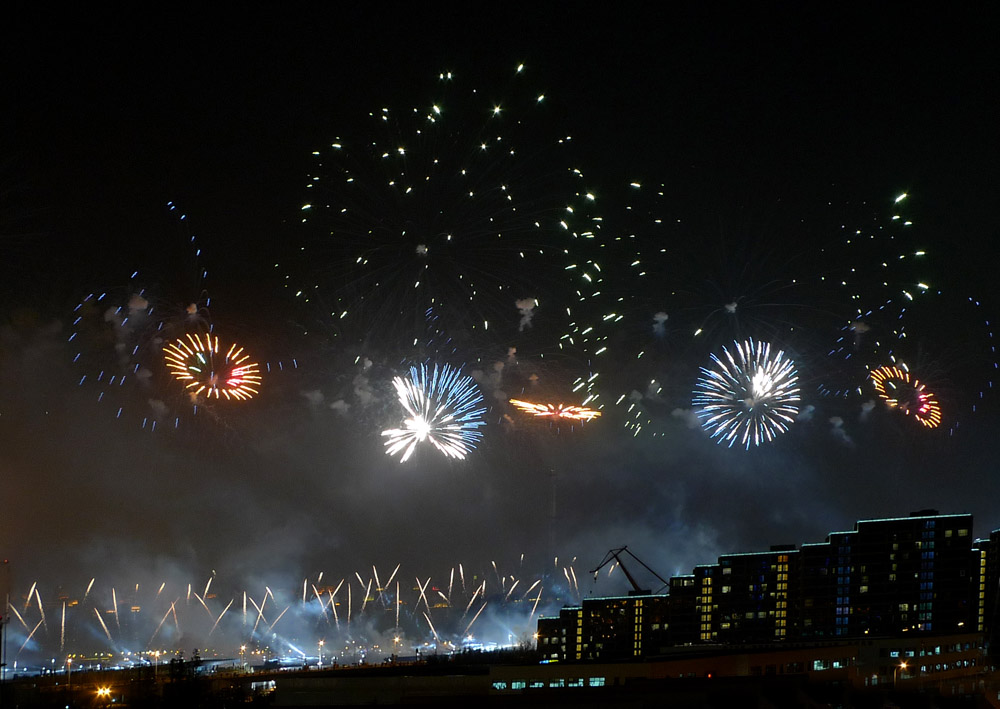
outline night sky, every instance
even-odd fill
[[[995,395],[991,394],[997,217],[997,47],[984,5],[966,6],[958,16],[718,13],[680,9],[587,14],[575,7],[499,11],[455,5],[358,10],[314,4],[219,11],[99,9],[75,16],[18,7],[3,25],[3,108],[0,112],[0,483],[0,556],[10,560],[12,592],[23,595],[35,580],[45,600],[62,591],[78,597],[92,577],[105,586],[204,584],[214,573],[220,596],[250,587],[295,588],[321,571],[337,579],[401,564],[400,576],[442,578],[456,565],[535,578],[573,563],[580,588],[563,590],[561,600],[625,589],[621,576],[593,584],[586,572],[611,548],[626,545],[666,578],[725,553],[820,540],[861,518],[899,516],[924,508],[974,513],[979,537],[999,526]],[[427,355],[383,309],[361,333],[294,295],[312,277],[342,279],[350,261],[301,222],[315,152],[339,138],[363,140],[371,111],[427,106],[427,90],[442,70],[505,101],[502,82],[520,63],[551,104],[539,126],[526,121],[522,146],[543,156],[513,174],[514,185],[539,185],[538,203],[573,199],[547,171],[551,135],[573,135],[565,167],[580,167],[607,237],[635,233],[632,244],[650,256],[648,277],[633,283],[625,260],[633,247],[611,243],[599,254],[624,324],[610,328],[602,418],[571,430],[507,421],[486,380],[513,344],[502,324],[449,360],[477,373],[489,404],[483,442],[464,462],[422,447],[405,465],[385,454],[380,431],[398,424],[387,381]],[[126,289],[136,270],[173,313],[208,292],[213,325],[282,370],[266,376],[260,396],[150,431],[80,381],[73,309],[90,293]],[[802,366],[802,417],[772,443],[748,450],[718,446],[691,422],[690,388],[711,351],[736,336],[778,338]],[[881,262],[909,247],[927,249],[918,271],[934,288],[910,305],[907,352],[938,386],[946,423],[934,431],[878,403],[871,388],[842,400],[819,392],[850,380],[856,361],[827,355],[854,313],[849,291],[875,302],[916,283],[909,264]],[[587,355],[553,356],[559,324],[540,305],[519,371],[538,371],[546,390],[565,394]],[[647,375],[665,384],[660,397],[644,402],[653,422],[635,437],[616,397],[636,390]],[[844,243],[849,232],[896,233],[895,213],[913,222],[886,251]],[[498,261],[496,277],[532,279],[557,302],[571,294],[548,270],[514,272]],[[653,312],[678,313],[648,358],[636,360],[635,342],[650,341]],[[376,360],[359,394],[357,355]],[[690,336],[695,321],[712,325],[703,341]],[[730,301],[739,303],[740,319],[724,317]]]

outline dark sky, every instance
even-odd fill
[[[832,7],[790,14],[678,9],[586,12],[575,6],[494,10],[455,4],[414,9],[399,3],[346,11],[333,4],[269,5],[236,10],[97,8],[63,14],[19,4],[3,28],[2,190],[3,337],[0,341],[0,459],[4,506],[0,521],[0,555],[11,559],[14,587],[75,588],[97,574],[112,583],[169,575],[179,584],[217,574],[235,587],[262,579],[294,579],[402,563],[408,576],[442,574],[455,565],[522,564],[538,571],[552,552],[576,561],[581,576],[611,548],[626,544],[666,577],[724,553],[819,540],[862,517],[901,516],[926,507],[976,514],[977,535],[998,527],[994,403],[988,392],[970,415],[978,386],[992,377],[988,320],[995,304],[998,51],[984,5],[965,6],[958,16],[843,14]],[[913,321],[950,403],[963,414],[958,434],[927,430],[880,407],[862,417],[863,397],[837,407],[803,396],[814,410],[772,445],[749,451],[725,449],[683,423],[684,395],[663,404],[660,437],[631,437],[613,411],[581,431],[491,436],[467,462],[442,461],[430,449],[405,466],[381,453],[387,407],[348,420],[326,405],[351,374],[351,353],[323,341],[324,325],[290,296],[273,264],[293,257],[304,237],[298,224],[312,152],[352,129],[367,112],[421,103],[421,88],[442,69],[476,77],[510,70],[523,61],[544,88],[610,223],[627,224],[626,184],[637,179],[652,196],[639,207],[694,225],[676,232],[677,252],[690,256],[717,242],[730,263],[747,258],[738,287],[760,293],[777,252],[782,267],[802,265],[803,305],[847,323],[852,305],[808,290],[821,274],[845,273],[855,252],[829,256],[848,229],[873,229],[892,214],[894,196],[902,193],[943,294]],[[137,269],[166,292],[186,292],[198,281],[186,237],[196,232],[216,323],[227,322],[272,359],[301,359],[299,369],[274,376],[247,409],[150,435],[78,386],[69,339],[75,305],[91,291],[124,287]],[[877,294],[883,288],[876,264],[860,264],[859,287]],[[693,348],[670,350],[691,373],[706,362]],[[742,327],[769,327],[767,309],[760,309]],[[553,478],[558,492],[556,533],[550,520]],[[165,206],[169,200],[188,216],[183,225]],[[715,261],[694,257],[688,275]]]

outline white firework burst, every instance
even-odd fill
[[[428,367],[422,364],[411,368],[409,378],[397,377],[392,381],[400,404],[408,415],[401,427],[384,431],[386,451],[390,456],[402,452],[400,463],[408,460],[418,443],[427,441],[448,457],[464,459],[483,436],[479,428],[486,425],[482,418],[487,408],[480,406],[484,398],[471,376],[462,376],[461,371],[447,365]]]
[[[773,351],[770,344],[749,339],[743,342],[735,342],[732,353],[724,346],[722,357],[712,354],[713,368],[703,367],[695,388],[693,402],[703,426],[718,443],[727,443],[731,448],[737,440],[747,448],[771,441],[779,434],[787,430],[798,412],[799,392],[797,386],[798,376],[793,362],[780,350]]]

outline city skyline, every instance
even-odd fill
[[[608,549],[626,545],[665,576],[725,554],[814,539],[864,518],[893,517],[929,507],[974,515],[981,538],[1000,526],[997,510],[993,242],[996,236],[993,43],[936,29],[931,17],[716,16],[711,11],[564,18],[553,8],[515,19],[495,12],[491,29],[470,30],[472,16],[325,10],[314,17],[205,17],[201,32],[190,17],[81,16],[43,23],[25,8],[4,32],[11,108],[3,118],[3,317],[0,344],[0,468],[5,511],[0,517],[0,556],[10,559],[15,588],[81,588],[97,576],[105,586],[203,584],[214,574],[241,588],[296,588],[322,571],[342,577],[400,566],[439,579],[461,564],[491,573],[491,563],[532,581],[568,567],[591,569]],[[259,395],[192,411],[166,369],[114,390],[102,376],[131,345],[155,352],[160,330],[120,324],[97,299],[123,304],[141,290],[156,323],[213,330],[251,353],[262,369]],[[796,411],[787,430],[758,445],[717,445],[698,421],[691,398],[702,369],[746,338],[771,341],[797,365]],[[391,384],[411,366],[440,359],[475,379],[487,407],[477,447],[460,460],[419,445],[406,463],[386,454],[384,432],[404,425]],[[512,248],[450,252],[427,302],[411,296],[410,281],[370,278],[324,230],[357,237],[383,225],[407,235],[410,260],[377,254],[394,276],[438,251],[418,233],[490,236],[489,223],[502,224]],[[480,132],[486,145],[514,145],[512,159],[453,153],[442,164],[480,169],[480,195],[509,184],[510,203],[457,199],[459,180],[426,181],[442,192],[413,209],[382,178],[403,174],[419,194],[421,161],[448,144],[467,150]],[[941,403],[942,423],[936,430],[886,406],[864,372],[905,359]],[[373,127],[386,107],[400,136],[414,138],[408,110],[432,111],[439,93],[446,99],[438,132],[427,126],[392,173],[366,149],[391,145]],[[565,405],[600,405],[600,419],[554,425],[529,419],[507,402],[538,393]],[[484,110],[493,101],[506,124],[495,135]],[[478,289],[468,305],[452,306],[474,274]],[[355,194],[343,189],[339,169],[360,175]],[[331,185],[308,214],[310,184]],[[439,92],[441,74],[450,70],[455,81]]]

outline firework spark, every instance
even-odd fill
[[[502,71],[502,89],[475,87],[473,78],[444,73],[434,78],[426,104],[359,112],[360,123],[345,123],[345,133],[315,153],[301,217],[309,242],[303,249],[306,284],[295,296],[322,304],[342,332],[367,340],[381,332],[372,322],[392,323],[394,333],[406,327],[404,341],[440,336],[480,342],[497,334],[547,337],[553,332],[531,326],[541,309],[564,324],[578,321],[557,304],[578,277],[576,257],[569,254],[571,243],[585,241],[572,233],[575,203],[593,201],[583,196],[582,173],[568,165],[576,150],[573,140],[551,122],[552,109],[532,77],[519,66],[515,72]],[[595,284],[584,284],[579,297],[598,289]],[[500,90],[503,102],[486,98]],[[588,282],[596,271],[589,267]],[[535,277],[542,268],[547,277]]]
[[[248,400],[257,394],[261,379],[258,364],[249,361],[249,355],[245,354],[243,349],[234,343],[224,354],[218,337],[209,334],[199,337],[188,334],[164,347],[164,355],[167,366],[175,378],[184,383],[189,394],[194,400],[202,396],[209,399],[224,397],[229,400]]]
[[[733,353],[724,347],[722,358],[712,354],[713,368],[701,368],[702,375],[696,385],[693,402],[703,426],[718,443],[726,442],[730,447],[738,440],[747,448],[773,439],[778,434],[787,430],[798,410],[799,390],[796,386],[798,378],[794,364],[780,349],[772,354],[771,344],[749,340],[734,343]]]
[[[460,369],[454,369],[447,365],[430,369],[425,365],[411,368],[409,379],[397,377],[392,381],[400,403],[409,417],[404,420],[402,428],[383,431],[387,455],[402,453],[401,462],[408,460],[418,443],[428,441],[446,456],[463,460],[483,435],[478,429],[486,424],[482,419],[486,407],[477,407],[483,400],[483,396],[470,376],[463,376]]]

